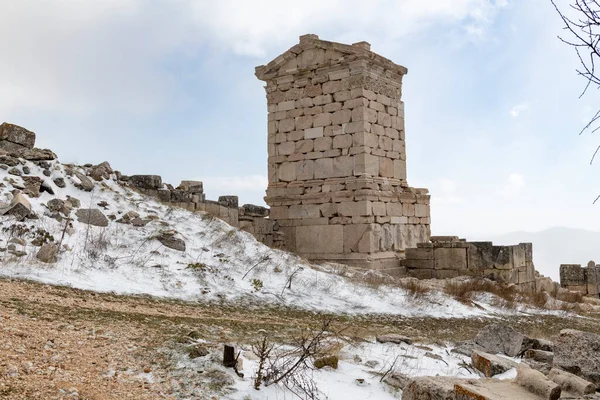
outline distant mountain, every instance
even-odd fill
[[[545,276],[550,276],[554,281],[559,281],[559,270],[560,264],[572,263],[585,265],[588,261],[593,260],[600,263],[600,232],[560,227],[557,227],[538,232],[515,232],[499,235],[492,235],[478,240],[492,241],[496,244],[517,244],[523,242],[533,242],[533,256],[536,269]]]

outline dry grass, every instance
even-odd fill
[[[411,298],[416,299],[424,297],[428,293],[429,293],[431,289],[416,279],[404,279],[399,281],[398,282],[398,286],[405,290]]]
[[[471,297],[475,293],[481,292],[490,293],[506,301],[505,306],[514,307],[517,299],[518,299],[518,292],[515,286],[509,286],[486,279],[478,278],[461,281],[447,281],[444,286],[444,292],[450,296],[461,302],[469,304],[472,303]]]

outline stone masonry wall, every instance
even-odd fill
[[[580,292],[582,295],[587,296],[600,297],[600,266],[596,265],[594,261],[590,261],[586,267],[583,267],[579,264],[560,264],[560,281],[561,287],[574,291]]]
[[[273,248],[283,248],[285,240],[283,232],[279,232],[279,225],[269,218],[269,209],[254,205],[247,204],[239,207],[237,196],[220,196],[218,201],[206,200],[203,190],[203,183],[199,181],[183,181],[176,189],[171,185],[163,183],[161,177],[157,175],[138,175],[126,176],[120,175],[119,180],[126,182],[133,188],[144,194],[155,198],[165,203],[183,208],[193,212],[199,211],[204,212],[222,220],[233,226],[250,233],[259,241]]]
[[[429,242],[417,244],[417,248],[406,249],[406,258],[401,263],[406,267],[408,275],[421,279],[429,279],[433,278],[444,279],[460,276],[470,276],[487,277],[495,280],[519,285],[523,290],[536,290],[536,273],[532,258],[532,243],[524,243],[508,246],[496,246],[489,242],[469,242],[454,236],[432,236]]]
[[[411,188],[407,185],[404,119],[404,104],[401,100],[401,85],[406,69],[370,51],[370,45],[365,42],[347,45],[319,40],[316,35],[304,35],[298,44],[265,66],[256,67],[256,76],[265,82],[268,107],[268,167],[269,183],[265,200],[271,208],[271,218],[278,222],[286,236],[286,249],[316,261],[335,261],[372,268],[399,266],[399,252],[428,239],[430,232],[429,194],[427,190]]]

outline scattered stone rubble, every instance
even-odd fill
[[[458,352],[464,354],[467,347],[471,347],[472,366],[482,373],[485,378],[479,379],[464,379],[453,377],[419,377],[411,379],[401,375],[397,377],[393,373],[387,383],[403,389],[402,399],[407,400],[512,400],[543,399],[547,400],[566,399],[600,399],[600,395],[595,394],[600,380],[600,335],[566,329],[562,331],[553,343],[539,339],[529,338],[509,327],[499,324],[492,324],[480,331],[474,342],[459,344],[461,348]],[[513,368],[517,369],[516,379],[501,380],[492,377],[505,372]],[[524,356],[520,364],[506,357]]]

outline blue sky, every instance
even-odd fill
[[[533,231],[559,226],[596,230],[600,207],[591,203],[600,192],[598,164],[588,165],[600,137],[589,134],[578,136],[579,130],[600,104],[595,90],[578,100],[585,83],[576,75],[577,61],[574,51],[556,39],[562,24],[548,0],[370,0],[245,1],[139,0],[58,0],[52,1],[0,1],[0,120],[16,123],[37,132],[38,146],[52,148],[63,162],[96,163],[106,160],[125,174],[153,173],[176,185],[182,178],[203,180],[209,199],[224,194],[238,194],[243,203],[261,203],[266,185],[266,102],[262,83],[254,77],[254,67],[266,63],[298,42],[298,35],[315,33],[325,40],[346,42],[369,41],[373,50],[409,69],[404,81],[409,185],[429,188],[432,195],[432,229],[434,234],[456,234],[467,238],[519,230]]]

